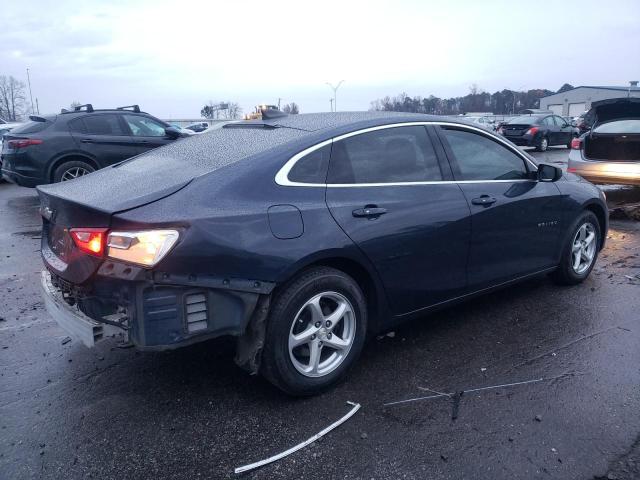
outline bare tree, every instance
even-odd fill
[[[230,102],[214,102],[210,100],[208,104],[203,107],[200,112],[203,117],[209,119],[236,119],[241,117],[242,109],[238,103]]]
[[[0,76],[0,116],[10,121],[17,121],[25,112],[27,106],[26,102],[25,91],[26,85],[12,76]]]
[[[226,111],[226,118],[231,119],[237,119],[241,117],[242,113],[242,109],[238,103],[234,102],[228,102],[228,108]]]
[[[292,102],[288,104],[285,104],[282,110],[284,113],[291,114],[299,114],[299,106],[294,102]]]

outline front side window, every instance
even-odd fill
[[[458,167],[455,175],[457,180],[515,180],[528,178],[528,171],[522,158],[506,147],[495,141],[483,135],[458,129],[448,128],[442,128],[442,132]]]
[[[133,136],[160,137],[165,136],[165,126],[159,122],[147,117],[136,115],[129,115],[125,114],[124,118],[131,131]]]
[[[331,151],[331,143],[314,151],[299,159],[290,171],[288,175],[288,179],[293,182],[303,183],[320,184],[326,183],[327,170]]]
[[[388,128],[360,134],[333,142],[327,183],[334,184],[394,183],[436,181],[443,179],[435,152],[424,126],[410,126]]]
[[[545,117],[542,123],[547,126],[553,126],[554,124],[553,117]]]
[[[99,115],[93,115],[82,117],[81,120],[84,127],[83,133],[91,135],[118,136],[126,135],[123,131],[117,116],[113,114],[101,114]]]

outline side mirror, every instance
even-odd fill
[[[181,130],[174,126],[170,126],[165,128],[165,132],[166,136],[172,139],[176,139],[182,136],[182,134]]]
[[[539,164],[537,174],[538,181],[543,182],[554,182],[562,177],[562,170],[559,168],[551,165],[545,164]]]

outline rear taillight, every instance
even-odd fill
[[[43,143],[43,140],[39,139],[17,139],[15,140],[9,140],[8,142],[8,146],[13,149],[22,148],[34,145],[38,145]]]
[[[525,133],[525,135],[532,135],[532,136],[536,134],[539,130],[539,128],[537,127],[530,127]]]
[[[577,171],[575,167],[568,167],[567,170],[568,173],[576,173],[576,171]]]
[[[580,150],[582,142],[580,138],[573,138],[571,142],[571,149]]]
[[[71,236],[78,249],[88,254],[101,257],[104,253],[105,242],[107,229],[105,228],[72,228],[70,231]]]

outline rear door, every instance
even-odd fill
[[[98,113],[79,117],[69,122],[69,129],[79,148],[93,158],[101,168],[121,161],[136,155],[138,150],[131,136],[126,132],[117,115],[109,113]]]
[[[555,183],[535,181],[535,167],[525,160],[519,151],[489,135],[462,127],[443,127],[438,130],[451,163],[454,175],[467,200],[471,213],[471,242],[468,266],[468,282],[471,290],[477,290],[554,266],[562,228],[560,213],[560,193]]]
[[[138,153],[143,153],[149,150],[157,148],[173,141],[173,140],[166,135],[165,130],[167,125],[157,120],[145,115],[132,113],[127,113],[122,115],[128,129],[138,148]]]
[[[432,143],[427,127],[423,125],[387,126],[361,131],[333,141],[326,194],[326,201],[332,215],[344,231],[360,248],[375,266],[385,287],[394,314],[408,313],[462,294],[466,285],[466,262],[470,231],[469,208],[462,192],[452,178],[448,164],[443,170],[436,147],[443,153],[441,145]]]

